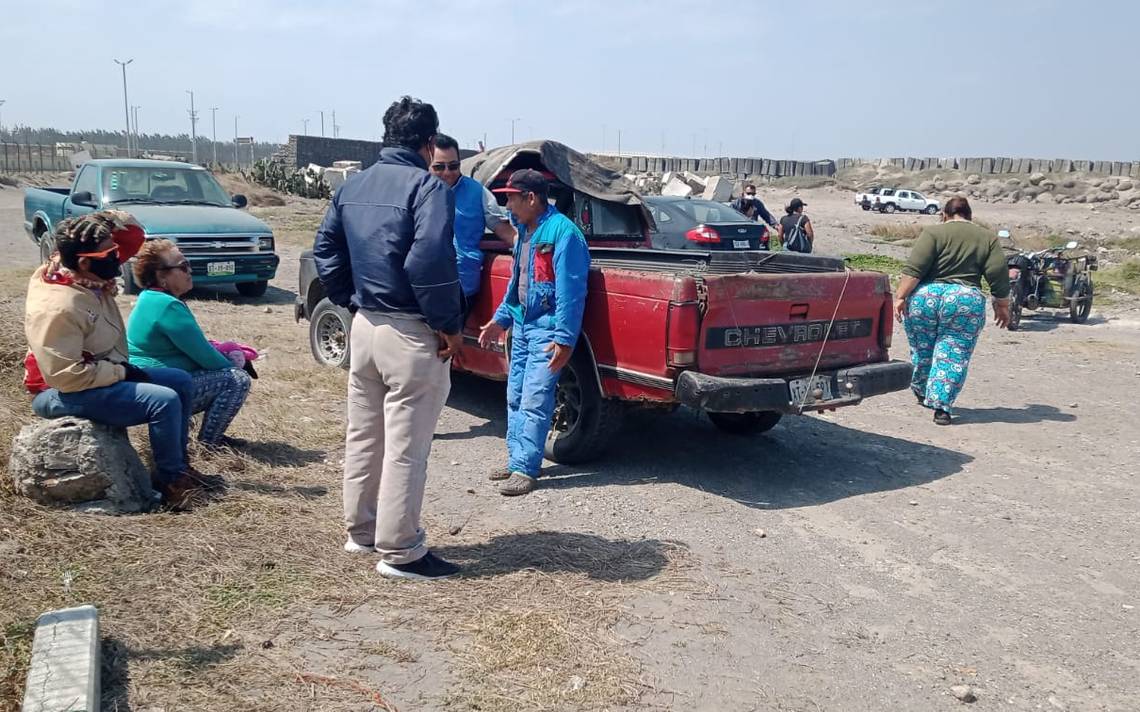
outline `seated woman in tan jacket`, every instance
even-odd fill
[[[59,254],[34,272],[27,290],[25,329],[30,351],[26,361],[25,387],[35,395],[32,406],[36,414],[47,419],[72,415],[117,428],[147,423],[156,469],[152,481],[167,503],[179,507],[201,483],[199,475],[187,465],[186,456],[192,382],[186,372],[176,369],[141,369],[130,365],[123,318],[115,301],[120,266],[136,253],[145,238],[142,228],[127,214],[117,211],[102,211],[59,222],[53,236]]]

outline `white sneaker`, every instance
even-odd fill
[[[350,539],[348,539],[343,546],[345,552],[353,554],[368,554],[375,553],[375,548],[372,546],[361,545]]]

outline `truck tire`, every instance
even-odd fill
[[[310,317],[310,345],[313,356],[318,363],[348,370],[350,355],[349,343],[352,317],[348,310],[335,305],[327,298],[323,298],[314,309]]]
[[[896,212],[897,208],[896,204],[892,203],[886,203],[882,209],[884,213],[892,214]]]
[[[121,275],[123,282],[123,294],[128,295],[137,295],[141,291],[134,277],[133,270],[133,262],[129,261],[121,266]]]
[[[50,233],[45,229],[39,234],[38,243],[41,263],[46,264],[50,259],[51,255],[54,250],[54,244]]]
[[[771,411],[760,411],[762,412],[730,413],[707,412],[706,414],[712,423],[723,432],[735,435],[750,435],[762,433],[772,429],[781,419],[782,413]]]
[[[569,465],[587,462],[603,454],[614,434],[619,430],[625,409],[620,402],[603,398],[592,359],[587,349],[578,347],[559,379],[554,418],[545,443],[544,453],[546,458],[556,463]]]
[[[924,211],[927,215],[934,215],[938,213],[938,207],[934,205],[928,205]]]
[[[241,282],[234,284],[239,294],[244,297],[254,298],[263,296],[267,292],[268,280],[262,280],[251,282]]]

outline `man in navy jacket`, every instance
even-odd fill
[[[433,106],[405,96],[391,105],[384,116],[384,146],[377,164],[349,179],[336,193],[314,242],[314,258],[320,280],[331,302],[355,312],[351,331],[344,485],[345,518],[348,536],[344,549],[351,553],[380,553],[377,569],[384,576],[426,580],[446,578],[460,569],[429,552],[420,519],[430,449],[435,427],[450,388],[449,360],[461,347],[461,303],[453,236],[454,199],[448,187],[427,171],[439,122]]]

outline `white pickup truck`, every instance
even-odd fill
[[[856,195],[856,202],[866,210],[874,210],[887,213],[894,213],[898,211],[908,211],[919,212],[931,215],[936,214],[941,208],[940,201],[929,198],[916,191],[885,188],[872,188],[869,192]]]

